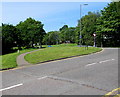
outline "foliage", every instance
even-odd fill
[[[120,37],[119,39],[120,33],[120,29],[119,31],[120,25],[120,2],[113,2],[109,4],[108,5],[108,6],[104,8],[105,9],[101,11],[102,16],[98,19],[97,26],[97,34],[101,36],[97,37],[98,41],[99,40],[98,42],[100,42],[104,45],[102,46],[109,46],[111,47],[116,46],[120,46]]]
[[[0,55],[2,55],[2,26],[0,26]]]
[[[53,31],[49,32],[45,35],[43,39],[43,43],[47,45],[54,45],[59,43],[59,32],[57,31]]]
[[[60,39],[61,43],[66,43],[67,42],[71,43],[75,43],[75,27],[69,27],[66,25],[63,26],[63,27],[59,29],[60,31]]]
[[[98,22],[96,22],[98,18],[99,16],[100,18],[100,13],[99,12],[95,13],[91,12],[88,12],[88,15],[83,16],[81,19],[81,25],[82,29],[81,27],[82,31],[81,32],[82,36],[82,40],[81,38],[82,44],[83,45],[91,45],[92,47],[93,43],[94,39],[93,40],[94,36],[93,38],[93,33],[96,32],[96,23]],[[78,22],[78,26],[76,28],[76,32],[78,33],[77,36],[78,34],[77,41],[78,39],[77,43],[78,43],[80,39],[79,34],[80,36],[80,19]]]
[[[34,47],[34,45],[38,45],[39,43],[40,47],[42,44],[53,45],[61,43],[75,43],[80,44],[80,40],[83,46],[84,45],[91,45],[92,47],[94,40],[93,33],[96,32],[96,42],[97,46],[101,46],[118,47],[120,46],[120,37],[119,39],[120,33],[120,29],[119,31],[120,25],[120,1],[118,2],[112,2],[102,10],[101,9],[101,13],[97,12],[88,12],[88,14],[82,17],[80,21],[79,19],[78,21],[78,25],[75,27],[68,27],[68,25],[65,25],[58,30],[60,31],[53,31],[46,33],[45,34],[45,30],[43,28],[44,25],[39,21],[36,21],[36,20],[32,18],[28,18],[24,21],[23,22],[21,21],[18,25],[14,26],[9,24],[2,24],[2,27],[0,27],[0,43],[3,43],[3,48],[2,46],[3,54],[9,53],[13,51],[12,47],[18,47],[19,50],[22,47]],[[82,37],[80,37],[80,27],[81,27],[81,31]],[[1,34],[1,30],[2,28],[2,32]]]
[[[33,48],[33,44],[35,44],[39,43],[41,46],[43,37],[45,34],[45,30],[43,29],[43,25],[40,21],[36,21],[36,20],[31,18],[27,18],[24,22],[20,22],[17,26],[18,31],[19,29],[21,44],[19,45],[23,46],[30,47],[32,46]]]
[[[2,24],[2,53],[5,54],[11,52],[12,50],[11,51],[12,47],[16,46],[15,45],[15,41],[16,41],[18,37],[17,36],[17,32],[16,34],[17,29],[12,25],[8,24]]]
[[[21,47],[33,47],[33,44],[36,44],[37,46],[38,42],[40,46],[42,45],[42,41],[45,34],[46,34],[44,28],[43,30],[43,25],[40,21],[36,21],[36,20],[31,18],[27,18],[24,22],[21,21],[18,25],[14,26],[9,24],[2,24],[2,34],[0,31],[0,35],[2,35],[2,39],[0,39],[0,43],[2,41],[3,44],[2,49],[2,54],[6,54],[11,52],[13,51],[13,47],[18,47],[18,49],[21,49]]]

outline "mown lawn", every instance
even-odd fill
[[[16,59],[18,55],[22,54],[23,53],[35,50],[37,49],[30,48],[32,49],[28,49],[20,50],[20,53],[17,53],[17,52],[4,55],[0,56],[0,69],[4,69],[17,67]]]
[[[19,53],[17,53],[17,52],[4,55],[0,56],[0,69],[6,69],[13,68],[18,66],[16,62],[16,60],[17,56],[23,53],[29,52],[37,49],[32,48],[28,49],[26,49],[22,48],[24,49],[19,51],[21,52]],[[62,44],[60,45],[52,45],[52,47],[65,46],[69,46],[67,45],[71,46],[74,46],[78,44]],[[49,47],[47,45],[43,45],[43,47]],[[15,47],[14,49],[16,49]]]
[[[88,50],[85,50],[85,47],[80,47],[67,45],[65,46],[58,46],[46,48],[42,50],[35,52],[31,52],[33,53],[28,54],[25,56],[25,60],[29,61],[28,62],[33,64],[42,62],[52,60],[63,58],[72,56],[83,55],[93,53],[101,50],[101,48],[99,48],[89,47]]]
[[[62,44],[60,45],[52,45],[52,47],[48,47],[47,45],[43,45],[43,47],[47,47],[42,49],[42,50],[34,52],[30,54],[27,54],[25,57],[26,60],[30,63],[35,63],[33,64],[37,63],[51,60],[63,58],[72,56],[81,55],[88,54],[102,50],[100,49],[102,48],[97,48],[89,47],[88,51],[87,49],[86,51],[84,47],[77,47],[77,44]],[[29,52],[34,50],[38,50],[37,49],[31,48],[29,49],[24,49],[19,52],[21,53],[17,53],[17,52],[4,55],[0,56],[0,69],[4,69],[13,68],[18,66],[16,62],[16,60],[17,56],[23,53]]]

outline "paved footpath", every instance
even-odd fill
[[[28,63],[24,58],[26,54],[27,54],[41,50],[42,49],[37,49],[39,50],[36,50],[29,52],[24,53],[18,56],[16,60],[19,67],[24,66],[31,65],[33,64]]]

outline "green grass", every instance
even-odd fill
[[[4,55],[0,56],[0,61],[1,65],[0,63],[0,69],[4,69],[17,67],[16,59],[18,55],[22,54],[23,53],[35,50],[37,49],[30,48],[32,49],[28,49],[20,50],[20,53],[17,53],[17,52]]]
[[[70,46],[77,46],[77,44],[71,43],[67,44],[63,44],[55,45],[50,45],[53,47],[57,47]],[[42,45],[42,47],[46,47],[47,49],[48,45]]]
[[[48,47],[46,48],[45,48],[39,51],[34,52],[30,54],[27,54],[25,57],[26,60],[30,63],[37,63],[46,61],[51,60],[62,58],[73,56],[78,55],[88,54],[94,52],[101,50],[100,48],[95,48],[89,47],[89,50],[85,50],[83,46],[83,48],[75,46],[78,44],[62,44],[60,45],[52,45],[52,47],[49,47],[47,45],[43,45],[43,47]],[[20,50],[20,53],[17,53],[17,52],[4,55],[0,56],[0,69],[4,69],[17,67],[18,66],[16,62],[16,60],[17,56],[23,53],[29,52],[37,49],[29,48],[31,49],[26,49]]]
[[[46,48],[42,50],[34,52],[31,53],[26,55],[25,58],[25,60],[29,61],[28,62],[33,64],[42,62],[52,60],[63,58],[72,56],[83,55],[88,54],[99,51],[102,49],[100,48],[89,47],[88,51],[87,49],[86,51],[84,47],[78,47],[74,45],[65,45],[67,46],[63,45],[59,45],[61,46],[57,46],[53,47],[55,46],[48,48]]]
[[[28,49],[24,49],[24,47],[21,48],[24,50],[20,50],[20,53],[17,53],[17,52],[4,55],[0,56],[0,69],[4,69],[13,68],[18,66],[16,62],[16,60],[17,56],[23,53],[29,52],[35,50],[37,50],[32,48]],[[52,47],[60,46],[71,45],[72,46],[77,44],[62,44],[60,45],[52,45]],[[47,45],[43,45],[43,47],[49,47]],[[18,49],[18,47],[14,47],[13,49]]]

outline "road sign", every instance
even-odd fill
[[[93,33],[94,38],[96,35],[96,33]]]

